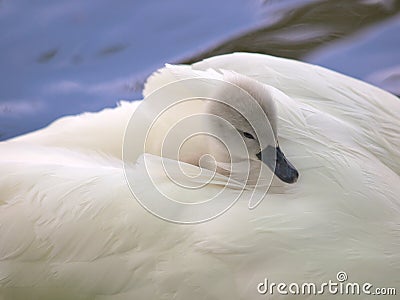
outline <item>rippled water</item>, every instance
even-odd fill
[[[100,0],[75,1],[70,0],[48,1],[16,0],[0,0],[0,64],[1,68],[0,95],[0,139],[4,139],[42,127],[61,116],[112,107],[121,99],[140,99],[141,84],[148,74],[165,63],[190,62],[209,56],[236,51],[258,52],[294,58],[320,64],[373,83],[400,95],[400,0],[332,0],[318,1],[296,0],[220,0],[187,1],[183,0],[112,1]]]

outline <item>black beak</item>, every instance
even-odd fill
[[[275,174],[279,179],[287,183],[293,183],[297,181],[299,175],[297,170],[295,168],[286,158],[279,147],[275,147],[269,146],[257,154],[257,157],[269,167]]]

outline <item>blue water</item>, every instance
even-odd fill
[[[5,139],[43,127],[61,116],[99,110],[105,107],[113,107],[121,99],[137,99],[141,97],[140,88],[146,76],[165,63],[176,63],[254,29],[276,23],[282,16],[308,3],[319,1],[295,0],[269,1],[251,0],[207,0],[197,1],[175,0],[117,1],[95,0],[79,1],[75,0],[43,1],[21,0],[0,0],[0,139]],[[374,83],[394,92],[400,92],[400,18],[395,16],[362,29],[355,34],[330,42],[307,54],[303,59],[323,65]],[[297,39],[289,31],[285,39]],[[374,0],[386,5],[391,1]]]

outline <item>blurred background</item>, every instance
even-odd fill
[[[150,73],[166,63],[190,63],[210,56],[238,51],[257,52],[292,58],[321,65],[364,80],[396,94],[400,95],[400,0],[182,0],[82,0],[0,0],[0,141],[5,139],[43,127],[61,116],[91,111],[98,111],[106,107],[114,107],[120,99],[140,99],[143,82]]]

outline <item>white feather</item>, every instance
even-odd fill
[[[145,95],[172,81],[200,74],[215,77],[227,69],[253,78],[271,87],[276,95],[279,120],[278,124],[281,146],[300,173],[299,182],[270,191],[263,202],[254,210],[249,210],[247,201],[254,191],[246,190],[237,203],[225,214],[209,222],[186,226],[166,222],[151,215],[134,200],[125,181],[121,158],[122,139],[126,125],[138,103],[124,103],[115,109],[58,120],[47,128],[0,144],[0,299],[264,299],[257,292],[257,284],[266,277],[275,282],[321,282],[335,279],[338,271],[346,271],[351,282],[370,282],[376,287],[400,287],[400,149],[399,100],[387,93],[367,84],[322,68],[290,60],[255,54],[238,53],[208,59],[192,66],[168,66],[150,77],[144,90]],[[159,177],[160,181],[168,188],[168,179]],[[273,294],[267,299],[281,299],[281,295]],[[367,299],[371,296],[358,296]]]

